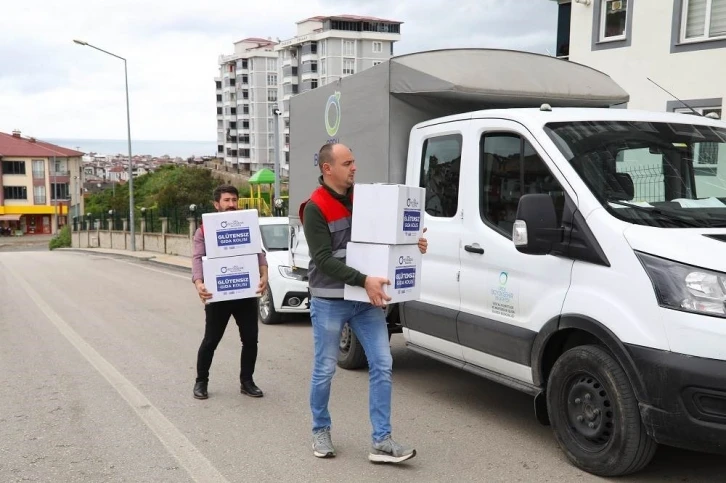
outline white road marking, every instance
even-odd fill
[[[60,317],[24,279],[6,265],[7,271],[16,278],[19,284],[45,315],[65,337],[96,369],[118,392],[144,423],[148,426],[170,453],[190,475],[194,481],[211,482],[229,482],[196,447],[126,378],[91,346]]]

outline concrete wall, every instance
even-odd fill
[[[165,222],[162,220],[162,233],[152,233],[136,232],[136,251],[142,251],[188,257],[192,256],[192,233],[185,235],[167,234],[165,228]],[[114,231],[94,229],[83,231],[76,231],[72,233],[72,248],[100,248],[122,250],[130,250],[131,244],[131,237],[129,231]]]

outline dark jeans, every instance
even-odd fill
[[[209,371],[215,351],[222,338],[229,320],[233,315],[238,326],[242,345],[240,365],[240,381],[252,381],[257,355],[258,331],[257,297],[243,299],[210,303],[205,306],[206,320],[204,338],[199,348],[197,362],[197,375],[196,382],[207,382],[209,378]]]

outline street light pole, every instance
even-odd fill
[[[129,178],[128,184],[129,186],[129,209],[130,239],[131,252],[136,250],[134,206],[133,177],[131,140],[130,127],[130,119],[129,96],[128,86],[127,63],[125,58],[99,48],[84,41],[73,39],[74,43],[84,46],[88,46],[124,61],[124,65],[126,101],[127,121],[127,136],[129,160],[128,172]]]
[[[276,206],[276,201],[281,197],[280,188],[280,156],[279,147],[280,143],[279,136],[279,117],[281,113],[277,105],[273,105],[274,135],[274,150],[275,160],[274,169],[275,173],[274,194],[274,199],[271,199],[272,207],[274,212]]]

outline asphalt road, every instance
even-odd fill
[[[338,370],[334,382],[331,408],[338,458],[323,460],[312,457],[308,397],[312,345],[309,321],[293,321],[277,326],[260,326],[260,350],[255,380],[265,393],[265,398],[253,399],[238,393],[239,339],[232,321],[212,363],[209,400],[197,401],[192,396],[196,352],[203,333],[203,308],[194,293],[188,272],[142,262],[83,253],[40,251],[0,252],[0,381],[0,481],[80,481],[179,482],[380,481],[385,479],[424,482],[547,482],[604,481],[571,467],[557,447],[549,429],[536,423],[530,397],[408,351],[399,335],[392,339],[394,362],[393,437],[416,445],[418,456],[400,466],[380,466],[367,462],[370,428],[367,412],[367,372]],[[722,481],[725,468],[720,457],[662,447],[646,471],[617,481]]]

